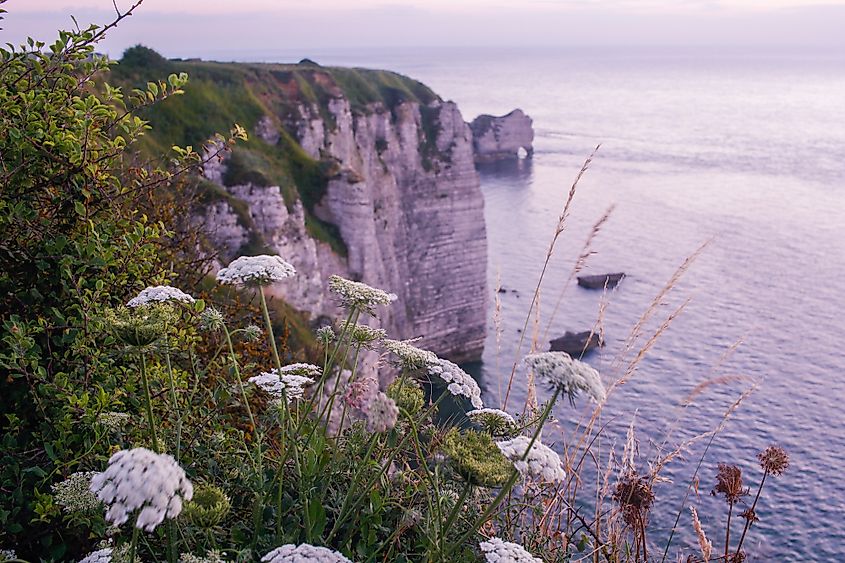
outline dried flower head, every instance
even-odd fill
[[[225,318],[222,312],[215,308],[209,306],[204,309],[200,315],[200,320],[199,325],[202,330],[210,332],[215,332],[223,329],[224,327]]]
[[[629,525],[638,527],[644,525],[649,511],[655,499],[650,480],[647,476],[639,476],[635,471],[630,471],[617,482],[615,490],[612,496],[622,509],[623,520]]]
[[[453,428],[443,438],[443,451],[450,459],[455,471],[463,477],[466,481],[475,485],[486,487],[498,487],[503,485],[512,474],[514,466],[501,452],[494,442],[489,434],[482,433],[471,430],[463,433]]]
[[[308,544],[302,544],[298,545],[290,544],[286,544],[271,551],[261,558],[261,562],[268,563],[353,563],[347,558],[338,552],[323,547],[319,547]]]
[[[266,286],[293,276],[297,273],[292,265],[276,255],[260,255],[258,256],[242,256],[232,261],[228,266],[218,271],[216,278],[219,283],[233,285],[258,286]]]
[[[693,520],[693,524],[698,540],[702,556],[702,558],[705,562],[711,559],[713,548],[712,542],[707,538],[698,516],[697,510],[691,506],[690,508]]]
[[[399,408],[404,410],[413,415],[420,411],[425,404],[424,393],[418,382],[412,379],[405,377],[397,379],[390,384],[387,389],[387,395],[393,399]]]
[[[371,349],[375,343],[384,339],[388,335],[384,329],[370,327],[362,324],[357,324],[349,330],[349,340],[355,345]]]
[[[367,430],[371,432],[378,433],[385,432],[395,426],[398,418],[399,410],[395,402],[383,392],[378,392],[364,409],[366,417],[366,422]]]
[[[564,352],[544,352],[525,356],[524,361],[537,377],[545,380],[550,384],[561,389],[572,401],[581,392],[588,393],[594,402],[601,403],[606,399],[606,392],[599,373],[593,368],[584,362],[572,358]]]
[[[758,522],[759,518],[756,513],[756,510],[750,507],[744,510],[740,515],[740,517],[746,520],[751,524]]]
[[[431,352],[417,347],[406,341],[401,341],[386,339],[383,342],[384,347],[398,358],[398,363],[402,368],[410,370],[422,369],[428,365],[432,364],[438,360],[437,356]]]
[[[785,472],[789,465],[789,456],[781,447],[775,446],[770,446],[758,455],[762,469],[766,472],[776,476],[780,476]]]
[[[336,275],[332,275],[329,280],[329,290],[338,296],[341,306],[350,310],[354,309],[372,314],[376,305],[388,305],[397,299],[396,295],[384,291],[370,286],[361,282],[357,282],[346,279]]]
[[[126,306],[132,308],[163,303],[172,301],[186,303],[195,303],[195,299],[188,294],[174,287],[161,285],[157,286],[150,286],[141,291],[138,295],[127,302]]]
[[[354,409],[364,409],[366,405],[372,401],[378,391],[378,385],[374,377],[363,377],[352,382],[346,385],[345,391],[342,399],[345,404]]]
[[[130,450],[120,450],[110,458],[108,468],[92,478],[90,487],[100,501],[109,506],[106,515],[106,521],[119,526],[127,521],[130,515],[136,511],[140,510],[135,523],[136,528],[153,531],[166,518],[175,518],[181,512],[183,500],[191,500],[193,493],[193,487],[182,469],[171,455],[159,454],[145,448],[135,448]]]
[[[336,335],[332,327],[328,325],[316,329],[315,334],[316,338],[326,346],[332,342],[336,339]]]
[[[195,526],[202,529],[209,529],[221,524],[230,511],[231,506],[230,499],[221,488],[213,485],[200,485],[195,488],[193,498],[184,505],[182,517]]]
[[[78,563],[112,563],[113,548],[105,548],[90,553]]]
[[[68,513],[76,513],[83,514],[95,510],[100,507],[100,502],[90,489],[90,484],[91,480],[98,472],[89,471],[87,472],[77,472],[70,475],[63,481],[55,484],[51,487],[54,494],[54,501]]]
[[[508,542],[496,537],[493,537],[488,540],[480,542],[479,546],[485,557],[486,563],[543,563],[542,559],[533,556],[519,544]]]
[[[276,399],[281,399],[285,397],[288,402],[303,397],[305,387],[316,382],[312,378],[301,374],[308,373],[318,373],[322,370],[310,364],[293,364],[288,366],[284,366],[281,373],[275,368],[269,372],[263,372],[258,376],[251,377],[247,380],[256,385]],[[316,372],[311,368],[316,368]]]
[[[513,417],[506,412],[499,409],[489,408],[470,410],[466,415],[471,421],[481,426],[489,433],[494,436],[509,436],[516,427],[516,423]]]
[[[744,496],[748,494],[748,490],[743,488],[742,473],[740,468],[734,465],[718,463],[717,482],[716,487],[710,492],[714,496],[721,493],[724,494],[728,503],[733,504],[740,500]]]
[[[535,440],[529,451],[528,450],[531,439],[525,436],[517,436],[511,439],[495,443],[505,457],[512,461],[523,478],[532,478],[540,481],[552,483],[561,482],[567,478],[559,455],[550,448]]]
[[[263,334],[263,330],[256,325],[252,324],[243,329],[244,340],[251,342],[256,342],[261,338]]]
[[[128,413],[118,412],[110,411],[112,412],[105,412],[98,415],[97,419],[97,423],[109,431],[113,432],[117,432],[123,429],[129,421],[131,417]]]

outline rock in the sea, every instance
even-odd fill
[[[534,131],[532,125],[532,119],[519,109],[516,109],[504,116],[481,115],[475,118],[470,125],[473,135],[473,148],[476,162],[492,162],[503,160],[520,158],[521,149],[527,158],[533,155],[533,147]]]

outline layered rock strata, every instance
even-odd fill
[[[470,125],[473,135],[473,143],[476,162],[491,162],[508,159],[515,159],[522,155],[530,158],[533,154],[533,144],[534,134],[532,119],[519,109],[516,109],[504,116],[481,115],[474,119]]]

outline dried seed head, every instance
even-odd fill
[[[789,465],[789,456],[783,449],[777,446],[770,446],[758,455],[761,466],[765,471],[779,477],[785,472]]]
[[[743,488],[742,475],[741,469],[738,466],[721,463],[718,465],[717,482],[716,487],[711,491],[711,495],[716,496],[721,493],[725,495],[726,501],[730,504],[734,504],[744,496],[748,494],[748,490]]]
[[[613,499],[621,505],[624,522],[633,526],[643,525],[655,498],[650,481],[646,476],[640,477],[637,473],[632,471],[619,481],[613,494]]]
[[[753,508],[748,508],[739,515],[746,520],[751,524],[758,522],[759,518],[757,517],[756,512]]]

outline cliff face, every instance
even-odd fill
[[[534,134],[531,118],[518,109],[516,109],[504,116],[479,115],[470,125],[474,138],[474,149],[477,162],[489,162],[506,159],[517,158],[521,148],[525,151],[526,156],[530,157],[533,153],[533,144]]]
[[[426,99],[403,90],[383,89],[378,96],[349,89],[330,69],[308,67],[307,71],[277,73],[261,115],[251,125],[254,143],[262,144],[249,155],[234,153],[228,161],[206,167],[206,177],[226,192],[198,212],[224,262],[256,246],[279,253],[296,267],[300,275],[274,288],[275,293],[297,308],[317,315],[340,316],[326,289],[327,277],[334,272],[398,294],[398,301],[380,313],[381,325],[395,338],[422,337],[418,344],[454,361],[477,360],[482,352],[486,321],[486,238],[481,191],[473,160],[472,133],[455,105],[433,96]],[[274,151],[301,151],[295,162],[286,161],[294,179],[299,179],[300,197],[291,197],[283,181],[276,185],[271,174],[244,173],[244,162],[266,154],[266,162],[273,163]],[[310,192],[302,193],[302,168],[312,171]],[[308,96],[307,85],[318,85],[325,96]],[[273,167],[252,164],[264,173]]]

